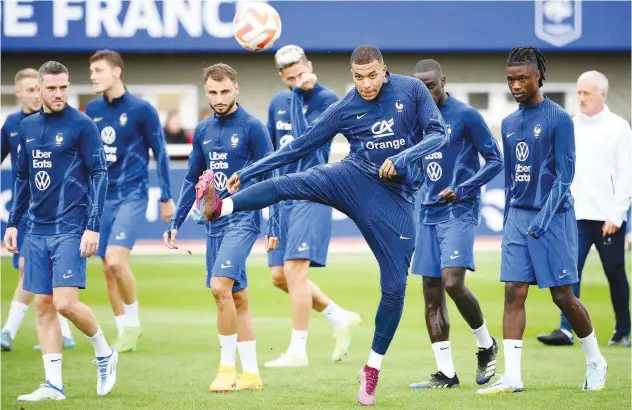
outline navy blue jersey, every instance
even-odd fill
[[[317,83],[311,91],[304,91],[297,87],[277,93],[273,98],[269,106],[267,127],[273,142],[274,150],[281,148],[305,132],[308,126],[332,104],[338,101],[338,97],[332,90]],[[279,169],[280,175],[304,171],[316,165],[320,165],[328,162],[331,145],[331,140],[320,148],[309,153],[304,157]]]
[[[229,196],[226,186],[228,178],[234,173],[273,152],[271,140],[265,125],[239,105],[237,109],[233,114],[219,116],[215,114],[198,124],[194,132],[192,152],[189,159],[189,169],[182,188],[179,201],[172,224],[173,229],[178,229],[185,220],[195,201],[195,187],[201,174],[207,169],[212,169],[214,173],[214,185],[219,197],[224,198]],[[238,224],[242,228],[260,231],[261,211],[250,211],[237,213],[210,222],[207,226],[207,233],[212,236],[214,233],[221,234],[226,227]],[[278,220],[276,208],[272,206],[270,220],[270,231],[272,236],[278,237]]]
[[[20,139],[18,137],[20,129],[20,124],[22,120],[32,114],[27,114],[20,110],[21,111],[8,115],[0,131],[1,135],[1,155],[0,162],[1,164],[10,153],[11,157],[12,180],[15,184],[17,173],[17,159]]]
[[[243,182],[297,160],[330,142],[333,137],[339,133],[343,134],[350,143],[350,152],[348,159],[369,176],[379,179],[379,170],[385,159],[392,159],[399,175],[392,178],[382,180],[388,187],[412,202],[415,193],[419,188],[423,180],[421,162],[423,156],[442,148],[448,141],[444,122],[435,103],[425,85],[416,79],[400,75],[387,73],[386,79],[377,97],[371,101],[364,100],[355,88],[339,101],[333,104],[307,128],[305,132],[299,137],[265,158],[238,172],[239,179]],[[420,129],[426,132],[426,138],[414,145]]]
[[[16,227],[28,207],[29,228],[28,233],[38,235],[80,234],[86,229],[99,232],[108,179],[104,148],[97,127],[90,118],[74,108],[66,106],[62,112],[49,114],[42,111],[28,117],[21,122],[20,133],[20,147],[17,164],[17,177],[14,189],[15,197],[9,218],[8,227]]]
[[[503,163],[499,145],[479,112],[470,106],[449,95],[447,100],[438,107],[445,122],[450,141],[449,145],[438,151],[425,156],[422,161],[425,172],[425,182],[420,192],[422,202],[420,221],[429,224],[434,224],[455,218],[464,218],[478,222],[480,214],[480,203],[481,187],[493,179],[502,169]],[[438,196],[446,187],[454,190],[459,200],[455,203],[449,203]],[[484,167],[480,166],[479,152],[485,161]]]
[[[510,207],[540,211],[530,224],[529,231],[540,237],[547,229],[555,213],[565,211],[573,207],[573,202],[570,192],[570,186],[574,176],[575,160],[574,126],[571,117],[557,104],[547,98],[542,102],[532,106],[520,105],[519,109],[503,119],[501,127],[505,166],[505,190],[506,194],[505,211],[505,218]]]
[[[93,119],[99,129],[104,144],[108,167],[109,183],[107,193],[107,199],[118,199],[126,197],[129,193],[139,189],[147,197],[148,181],[149,148],[157,161],[157,173],[161,190],[160,201],[165,201],[171,198],[171,188],[169,168],[169,160],[166,150],[164,133],[157,112],[150,103],[125,91],[124,95],[109,102],[106,97],[100,97],[89,102],[86,107],[86,114]]]

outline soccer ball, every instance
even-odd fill
[[[234,36],[237,42],[245,49],[251,51],[263,51],[268,49],[274,45],[281,35],[282,27],[280,18],[278,13],[271,5],[261,2],[255,2],[253,3],[246,3],[239,6],[233,22]]]

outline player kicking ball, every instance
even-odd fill
[[[283,201],[277,205],[282,213],[281,224],[281,235],[284,239],[279,246],[268,254],[268,263],[271,268],[272,280],[276,287],[289,293],[292,309],[292,332],[289,348],[278,359],[265,363],[265,367],[293,367],[306,366],[308,362],[306,348],[310,314],[312,308],[327,318],[334,328],[335,347],[332,356],[333,361],[340,361],[349,351],[352,330],[361,322],[358,314],[344,310],[325,295],[316,284],[308,279],[309,267],[325,267],[332,224],[332,207],[304,200]],[[268,130],[272,138],[274,149],[282,148],[304,132],[308,126],[332,104],[339,100],[336,94],[328,88],[318,83],[310,62],[301,47],[289,45],[278,50],[275,56],[275,62],[282,80],[289,89],[280,92],[273,97],[268,110]],[[305,171],[314,166],[327,163],[331,145],[331,141],[298,161],[284,166],[279,172],[284,175]]]
[[[204,216],[211,220],[220,220],[234,213],[261,209],[283,200],[307,200],[334,207],[349,216],[357,225],[376,257],[380,268],[381,298],[376,315],[374,338],[368,361],[360,370],[358,400],[361,405],[373,405],[382,361],[394,336],[402,315],[408,270],[414,247],[414,196],[421,183],[422,175],[418,160],[425,155],[438,150],[448,143],[444,122],[427,88],[417,79],[389,73],[386,68],[380,50],[372,46],[359,46],[351,55],[351,71],[355,86],[344,98],[333,104],[307,128],[301,136],[272,154],[232,175],[228,183],[228,192],[236,192],[242,185],[259,176],[298,160],[329,142],[339,133],[344,134],[351,144],[351,153],[339,163],[319,165],[303,171],[260,182],[226,199],[214,196],[204,210]],[[420,129],[425,131],[427,138],[415,144]]]
[[[172,199],[168,156],[166,150],[164,133],[157,111],[150,103],[130,93],[123,82],[124,70],[124,61],[120,54],[111,50],[100,50],[90,57],[90,77],[94,91],[103,96],[88,102],[85,113],[92,118],[100,131],[106,154],[109,181],[99,244],[98,256],[102,259],[108,294],[118,330],[118,338],[112,346],[120,353],[136,351],[138,341],[142,333],[139,310],[136,281],[130,266],[131,251],[140,233],[141,225],[137,221],[144,220],[148,202],[148,188],[149,150],[153,151],[161,191],[160,200],[160,217],[168,224],[176,208]]]
[[[98,131],[91,119],[79,111],[67,105],[69,82],[68,69],[58,62],[50,61],[41,66],[38,72],[39,89],[43,105],[42,111],[23,120],[20,129],[20,151],[18,157],[17,177],[14,188],[15,196],[5,235],[5,245],[10,252],[17,253],[18,226],[21,219],[28,216],[28,226],[22,250],[25,258],[24,290],[35,293],[37,329],[43,357],[46,379],[35,392],[17,397],[21,401],[64,400],[66,396],[62,379],[62,340],[57,313],[71,321],[88,339],[94,347],[97,367],[97,395],[107,395],[115,385],[118,355],[108,344],[95,317],[89,307],[79,301],[79,290],[86,287],[86,258],[96,253],[107,184],[107,173],[105,155]]]
[[[164,241],[167,247],[176,249],[175,240],[178,231],[195,202],[196,223],[203,224],[209,221],[202,218],[202,209],[214,203],[211,199],[215,193],[224,199],[230,195],[225,186],[229,175],[250,165],[273,151],[270,137],[263,123],[257,119],[236,102],[239,89],[235,70],[228,65],[219,63],[207,68],[204,75],[206,96],[214,114],[199,124],[195,130],[188,172],[182,187],[176,213],[168,230],[164,235]],[[255,334],[248,303],[246,260],[260,232],[261,211],[252,211],[237,214],[207,224],[207,268],[206,285],[211,289],[218,311],[218,329],[221,354],[218,374],[210,386],[211,392],[224,392],[236,390],[260,389],[262,385],[257,363]],[[274,209],[271,213],[266,241],[266,251],[274,250],[279,240],[279,226]],[[235,362],[237,349],[241,358],[242,372],[237,378]]]
[[[497,343],[490,335],[478,300],[471,290],[465,286],[466,269],[475,271],[474,254],[474,245],[476,230],[480,218],[481,188],[502,171],[503,162],[498,144],[481,115],[472,107],[449,95],[444,88],[446,80],[439,62],[429,59],[418,62],[414,69],[414,75],[427,86],[446,124],[450,141],[449,146],[422,158],[425,175],[424,185],[420,191],[421,201],[420,220],[412,265],[412,273],[423,276],[423,292],[425,304],[425,316],[427,328],[438,369],[437,373],[431,375],[430,380],[409,385],[415,389],[459,387],[459,382],[453,362],[449,337],[450,329],[445,294],[449,295],[476,338],[477,349],[476,383],[485,384],[494,376],[496,368]],[[485,159],[485,164],[480,167],[479,154]]]
[[[7,155],[11,154],[12,181],[16,181],[18,148],[20,143],[19,133],[21,120],[39,111],[41,107],[41,100],[40,93],[37,87],[37,69],[27,68],[19,71],[15,76],[15,94],[21,106],[21,110],[8,116],[1,130],[1,154],[0,163],[4,161]],[[19,280],[9,310],[7,320],[0,334],[0,345],[2,351],[11,351],[18,330],[28,310],[33,293],[23,290],[23,284],[24,268],[25,262],[22,254],[16,252],[13,256],[13,267],[19,271]],[[58,313],[58,318],[61,327],[63,347],[69,349],[74,348],[76,344],[69,327],[67,319]],[[21,223],[17,228],[19,233],[18,238],[17,248],[22,249],[26,227],[26,218],[22,218]],[[36,345],[34,350],[39,350],[40,346]]]
[[[545,57],[535,47],[518,47],[511,50],[506,63],[507,82],[514,99],[520,104],[519,109],[503,119],[501,126],[505,167],[505,190],[506,194],[502,244],[501,281],[505,282],[505,299],[503,323],[505,374],[491,386],[478,390],[480,394],[512,393],[524,391],[521,373],[522,338],[526,324],[525,304],[530,284],[537,284],[539,288],[549,288],[553,301],[567,317],[585,352],[587,367],[583,390],[603,390],[606,381],[607,363],[601,354],[587,309],[573,294],[572,285],[578,281],[577,260],[578,232],[570,186],[575,172],[575,152],[574,127],[570,116],[560,106],[544,96],[540,89],[545,79]]]

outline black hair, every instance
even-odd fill
[[[506,63],[507,67],[513,66],[530,65],[534,66],[540,73],[539,87],[542,87],[545,76],[546,67],[545,62],[546,60],[543,54],[535,47],[526,46],[528,47],[515,47],[510,52]]]
[[[350,59],[351,64],[364,65],[372,63],[373,61],[377,61],[381,64],[383,64],[383,58],[381,52],[377,47],[369,45],[363,45],[356,48],[353,52]]]
[[[442,76],[442,68],[440,64],[436,60],[430,59],[425,59],[419,61],[414,68],[414,73],[423,73],[431,71],[435,71]]]

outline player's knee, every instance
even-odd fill
[[[248,311],[248,296],[247,289],[244,289],[237,292],[233,293],[233,297],[236,309],[238,313],[242,313]]]
[[[76,300],[69,298],[61,296],[53,297],[53,302],[55,310],[63,316],[67,318],[71,317],[76,307]]]
[[[37,295],[35,299],[36,313],[38,317],[43,317],[55,314],[56,312],[52,296],[44,295]]]
[[[445,289],[448,294],[452,298],[458,297],[465,292],[464,276],[464,272],[460,269],[454,270],[447,269],[442,278]]]
[[[505,285],[505,306],[511,307],[514,306],[519,306],[523,305],[526,299],[528,292],[529,285],[524,283],[512,282],[507,282]]]
[[[560,308],[567,306],[572,303],[575,298],[570,285],[568,286],[552,288],[550,290],[553,302]]]
[[[119,260],[115,259],[109,260],[109,258],[106,266],[105,264],[104,270],[106,278],[115,279],[123,275],[127,268],[127,265]]]
[[[211,291],[216,301],[226,300],[228,298],[232,298],[232,290],[234,282],[232,279],[223,277],[212,277],[210,285]]]
[[[435,309],[439,307],[442,303],[443,299],[443,288],[441,278],[424,277],[422,282],[424,299],[427,309]]]
[[[382,303],[389,308],[394,309],[398,309],[403,307],[404,303],[405,296],[406,290],[406,278],[403,280],[395,280],[389,283],[388,286],[382,286]]]
[[[283,290],[287,290],[287,284],[285,279],[285,275],[282,267],[281,267],[276,266],[271,268],[271,280],[273,285],[278,288]]]
[[[290,260],[285,262],[283,270],[286,283],[290,286],[293,284],[301,282],[306,282],[308,278],[309,261],[305,260]]]

